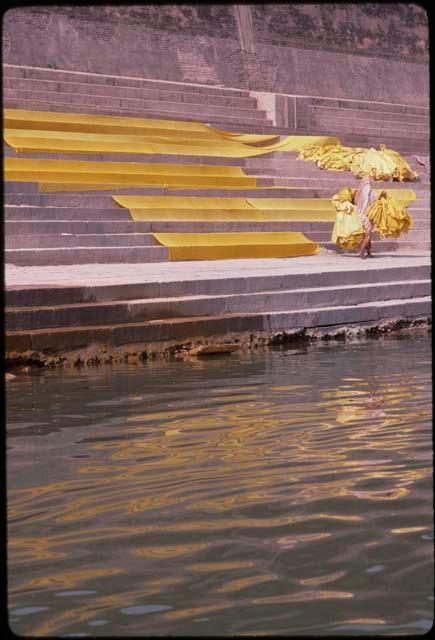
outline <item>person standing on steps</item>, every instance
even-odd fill
[[[368,208],[377,198],[372,189],[372,181],[370,177],[366,176],[362,178],[359,186],[354,195],[354,202],[360,219],[364,229],[364,236],[361,247],[360,254],[361,258],[372,257],[371,248],[371,233],[373,229],[373,222],[367,217],[366,212]]]

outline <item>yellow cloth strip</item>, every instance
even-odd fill
[[[335,209],[330,199],[270,198],[247,199],[243,198],[208,198],[193,196],[189,197],[181,196],[129,196],[119,195],[111,197],[120,205],[129,209],[133,220],[137,221],[142,220],[154,221],[165,220],[194,220],[203,221],[212,220],[216,221],[235,220],[302,221],[335,221]],[[397,191],[409,199],[416,194],[411,190],[395,190],[386,190],[391,195],[395,197]]]
[[[169,256],[171,261],[192,260],[234,259],[247,258],[298,257],[296,256],[313,255],[319,251],[319,245],[309,240],[300,232],[267,232],[263,233],[247,232],[239,233],[157,233],[153,234],[159,243],[169,248]]]
[[[110,183],[110,185],[106,184],[69,183],[63,183],[39,182],[39,191],[46,193],[55,193],[62,192],[67,193],[74,192],[105,191],[113,192],[113,190],[123,188],[132,187],[132,185]],[[149,186],[155,187],[157,185],[140,185],[144,187]],[[160,188],[164,188],[161,184]],[[139,185],[133,185],[136,187]]]
[[[66,160],[44,159],[12,158],[5,157],[4,162],[4,170],[28,171],[63,172],[105,173],[139,174],[197,176],[217,176],[240,177],[246,175],[240,166],[224,166],[197,164],[199,165],[151,163],[98,161]]]
[[[279,138],[279,134],[251,134],[230,132],[209,126],[198,122],[178,121],[110,116],[101,116],[90,114],[81,114],[50,112],[39,112],[16,109],[4,109],[4,127],[14,129],[30,129],[104,133],[140,133],[142,129],[154,136],[160,133],[166,136],[175,135],[179,138],[181,131],[185,136],[194,134],[196,138],[206,138],[217,139],[221,137],[235,139],[240,142],[251,144],[266,142]]]
[[[192,139],[185,140],[181,144],[176,138],[158,141],[154,140],[151,135],[119,135],[77,132],[51,131],[34,131],[15,129],[4,129],[4,139],[6,143],[18,151],[84,152],[91,153],[131,153],[154,154],[169,154],[220,157],[253,157],[277,151],[297,151],[316,141],[320,144],[334,144],[337,138],[313,136],[289,136],[274,144],[261,147],[254,147],[223,137],[216,141]]]
[[[199,177],[195,178],[178,176],[124,176],[124,181],[120,181],[123,177],[118,175],[113,178],[107,177],[105,184],[104,181],[105,176],[98,176],[78,178],[75,182],[68,177],[54,182],[39,182],[41,192],[67,192],[111,190],[122,188],[164,188],[169,190],[192,189],[198,190],[205,189],[229,189],[233,190],[256,189],[256,179],[206,177]],[[20,181],[28,182],[29,178]],[[96,179],[93,183],[91,178]]]
[[[214,132],[221,136],[242,142],[246,144],[252,144],[271,141],[271,140],[275,140],[281,136],[278,134],[246,134],[226,131],[210,126],[209,129]]]
[[[197,135],[202,133],[209,134],[209,137],[217,137],[217,132],[203,123],[196,122],[127,117],[98,115],[94,114],[80,114],[60,112],[50,112],[15,109],[4,109],[3,114],[4,127],[19,129],[33,129],[67,131],[85,131],[111,133],[136,133],[143,129],[153,131],[160,130],[165,131],[169,134],[173,131],[178,132],[191,132]]]
[[[235,198],[217,197],[211,198],[207,197],[187,196],[142,196],[114,195],[112,197],[115,202],[123,207],[130,209],[151,209],[160,208],[167,209],[171,208],[184,209],[230,209],[235,210],[255,208],[245,198]]]
[[[335,211],[330,199],[314,198],[253,198],[215,198],[195,196],[153,196],[131,195],[114,195],[113,198],[118,204],[129,209],[153,209],[160,207],[168,209],[172,207],[180,209],[201,209],[251,209],[255,208],[263,210],[268,209],[294,209]]]
[[[106,185],[106,189],[116,185],[137,187],[158,186],[164,187],[168,185],[178,188],[194,187],[211,188],[256,188],[256,178],[241,177],[237,178],[217,176],[188,176],[166,175],[109,174],[100,173],[87,175],[83,173],[59,173],[40,171],[29,172],[5,171],[4,176],[6,181],[29,182],[40,182],[44,183],[77,185],[78,190],[81,184],[89,186],[93,184],[101,188],[101,185]]]
[[[207,210],[171,209],[167,210],[163,209],[130,209],[131,218],[135,221],[201,221],[205,222],[210,221],[278,221],[286,222],[305,221],[333,222],[335,219],[335,215],[333,211],[321,210],[315,210],[311,211],[303,210],[273,210],[269,211],[253,210]]]

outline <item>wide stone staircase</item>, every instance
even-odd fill
[[[249,336],[256,333],[268,335],[311,327],[333,327],[345,324],[375,324],[389,318],[399,318],[404,321],[427,317],[431,313],[430,290],[430,265],[423,259],[414,259],[413,264],[395,264],[381,270],[372,262],[363,271],[356,264],[341,270],[327,269],[311,271],[307,265],[298,272],[235,274],[233,265],[225,274],[202,275],[181,269],[170,277],[157,274],[143,279],[130,273],[129,281],[110,284],[16,287],[6,291],[6,335],[7,351],[12,357],[18,353],[38,353],[53,354],[84,349],[90,345],[99,344],[111,349],[127,345],[139,345],[140,352],[159,343],[176,345],[200,339]]]
[[[350,172],[321,171],[315,163],[297,160],[297,153],[276,151],[253,158],[214,157],[209,155],[113,153],[76,153],[65,151],[17,151],[4,144],[4,160],[17,159],[139,163],[193,167],[240,167],[246,179],[255,178],[255,186],[232,188],[230,184],[199,188],[157,185],[102,188],[98,190],[71,190],[41,191],[37,180],[7,180],[5,184],[5,263],[22,266],[152,263],[170,261],[172,248],[157,241],[163,234],[232,235],[239,237],[241,245],[249,241],[249,233],[261,246],[261,237],[295,232],[326,249],[335,249],[330,240],[334,216],[329,206],[331,196],[342,186],[356,187],[359,182]],[[51,351],[79,348],[97,342],[116,346],[138,342],[170,341],[244,331],[282,331],[296,327],[370,322],[385,317],[414,317],[430,315],[430,268],[427,259],[408,268],[392,266],[379,272],[375,265],[361,272],[356,266],[337,274],[328,272],[240,278],[233,274],[222,279],[186,277],[179,281],[127,282],[118,286],[7,287],[7,351],[32,350]],[[397,240],[374,239],[372,251],[416,256],[430,248],[430,167],[428,153],[428,113],[422,108],[311,98],[303,129],[275,126],[264,110],[258,109],[257,100],[245,91],[134,78],[4,65],[3,108],[171,120],[202,123],[239,133],[337,136],[344,145],[365,147],[382,143],[402,153],[420,178],[413,183],[378,183],[375,188],[392,190],[413,189],[418,197],[409,207],[414,223],[411,232]],[[139,196],[145,199],[165,198],[165,207],[144,203],[146,219],[133,219],[129,208],[114,201],[114,196]],[[283,209],[261,207],[268,216],[235,213],[234,199],[280,200]],[[220,199],[214,216],[203,209],[201,198]],[[188,209],[180,209],[179,199],[190,199]],[[291,215],[284,207],[291,200]]]

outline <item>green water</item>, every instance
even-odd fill
[[[9,625],[16,634],[33,636],[262,635],[376,635],[424,633],[433,625],[433,542],[431,336],[424,332],[345,344],[329,343],[306,347],[131,366],[28,373],[7,385],[7,417],[8,575]]]

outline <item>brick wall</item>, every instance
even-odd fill
[[[140,5],[40,6],[9,9],[3,16],[3,60],[7,63],[143,77],[209,84],[260,91],[428,105],[429,88],[427,16],[423,8],[412,4],[368,3],[358,4],[273,4],[247,5],[250,13],[236,11],[234,5]]]

